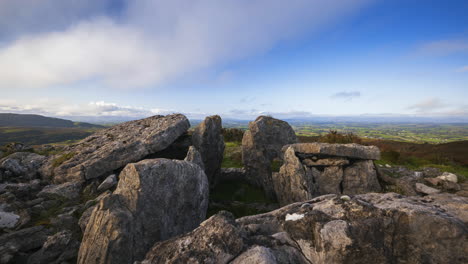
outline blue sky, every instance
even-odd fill
[[[366,0],[195,0],[147,0],[133,1],[89,0],[75,1],[53,0],[3,0],[0,6],[0,112],[34,113],[55,116],[123,116],[138,117],[175,112],[181,112],[193,117],[215,114],[233,118],[252,118],[260,114],[270,114],[280,118],[322,115],[461,116],[468,117],[468,1]]]

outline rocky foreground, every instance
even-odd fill
[[[48,157],[24,151],[17,145],[18,151],[0,160],[0,263],[314,263],[468,263],[468,201],[463,183],[459,184],[457,175],[431,169],[415,172],[399,168],[374,166],[374,161],[381,157],[377,147],[353,144],[299,143],[291,127],[284,121],[262,116],[251,122],[242,142],[243,169],[221,168],[224,148],[221,117],[209,116],[194,131],[189,131],[190,123],[184,115],[177,115],[157,116],[125,123],[103,130],[61,150],[53,150]],[[236,218],[229,212],[221,211],[206,219],[210,193],[222,180],[242,180],[262,188],[267,196],[278,201],[282,207],[264,214]],[[278,172],[273,172],[272,165],[278,162],[282,164]]]

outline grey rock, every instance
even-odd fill
[[[8,228],[9,229],[13,228],[19,223],[20,219],[20,215],[16,214],[12,212],[8,212],[0,211],[0,229],[4,228]]]
[[[344,168],[343,179],[343,194],[361,194],[371,192],[377,192],[381,191],[381,187],[378,181],[377,172],[374,165],[373,161],[369,160],[364,161],[358,161],[348,167]]]
[[[64,230],[57,233],[53,235],[48,237],[40,250],[31,255],[28,259],[28,264],[58,264],[66,262],[70,262],[76,259],[80,243],[75,237],[74,239],[72,232],[68,230]]]
[[[298,157],[296,156],[293,148],[288,148],[285,152],[283,157],[284,161],[279,173],[274,173],[272,178],[274,185],[276,196],[280,205],[285,205],[294,202],[309,200],[317,193],[315,184],[313,181],[313,177],[311,169],[304,167]]]
[[[103,192],[112,188],[117,185],[117,176],[114,174],[113,174],[109,176],[97,187],[97,191],[99,192]]]
[[[349,160],[348,160],[344,158],[327,158],[314,160],[310,158],[308,158],[303,160],[303,164],[307,166],[342,166],[347,165],[350,163]]]
[[[454,173],[444,172],[443,174],[437,177],[437,178],[447,181],[454,182],[452,183],[456,183],[458,182],[458,178],[457,175],[453,174]]]
[[[101,200],[110,195],[111,195],[111,191],[106,191],[97,197],[96,199],[88,201],[83,208],[84,210],[78,222],[78,224],[83,234],[84,234],[88,223],[93,211],[97,206]]]
[[[142,263],[228,263],[232,261],[236,263],[291,263],[415,263],[466,263],[468,259],[466,243],[468,228],[449,208],[442,208],[428,197],[406,197],[393,193],[382,194],[373,193],[353,196],[345,202],[336,195],[326,195],[307,201],[311,206],[302,207],[302,203],[295,203],[265,214],[242,217],[233,222],[224,213],[220,213],[202,223],[200,227],[185,235],[155,244]],[[454,197],[445,197],[450,200]]]
[[[186,156],[184,160],[187,161],[191,162],[198,165],[199,166],[204,170],[205,170],[204,163],[200,154],[194,146],[190,146]]]
[[[320,195],[331,194],[358,194],[370,192],[377,192],[382,190],[378,181],[377,172],[371,160],[358,160],[347,166],[322,166],[312,167],[305,165],[297,155],[291,144],[285,151],[283,158],[284,162],[278,174],[273,174],[273,179],[276,195],[281,206],[295,202],[304,201]]]
[[[251,248],[244,252],[231,262],[233,264],[242,264],[246,263],[257,264],[273,264],[278,263],[276,259],[272,250],[268,248],[261,246],[255,246]]]
[[[17,231],[5,234],[0,237],[0,263],[16,263],[20,262],[22,256],[29,254],[29,252],[39,249],[47,239],[48,233],[46,229],[42,226],[34,226],[36,227],[27,228]]]
[[[275,197],[274,185],[272,178],[272,162],[276,159],[281,159],[282,155],[281,149],[285,145],[298,142],[294,131],[288,123],[271,117],[261,116],[254,121],[249,123],[249,129],[244,134],[242,141],[242,158],[246,171],[247,180],[253,184],[264,189],[266,195],[270,197]]]
[[[161,263],[220,263],[218,264],[228,263],[236,256],[240,254],[244,247],[244,242],[242,236],[242,232],[236,223],[232,214],[228,212],[222,211],[202,223],[198,228],[191,232],[182,236],[164,241],[156,243],[146,255],[145,259],[140,264]]]
[[[69,183],[65,183],[56,185],[48,185],[43,188],[37,195],[38,197],[47,199],[56,200],[75,200],[79,198],[82,185],[80,182],[67,182]]]
[[[190,125],[188,119],[184,116],[179,114],[164,116],[155,116],[139,120],[123,123],[97,132],[75,144],[65,148],[62,154],[57,155],[50,157],[41,169],[44,176],[53,179],[55,183],[60,183],[72,181],[82,182],[86,180],[105,176],[110,174],[115,170],[122,168],[129,163],[138,161],[151,154],[153,154],[168,148],[172,143],[186,132]]]
[[[433,188],[421,183],[416,183],[415,186],[415,190],[420,193],[425,194],[433,194],[440,193],[440,190]]]
[[[204,169],[211,187],[215,186],[218,180],[225,146],[222,131],[222,119],[217,115],[208,117],[195,128],[192,135],[192,143],[199,152],[204,164]]]
[[[305,157],[317,156],[320,157],[343,157],[353,159],[376,160],[380,159],[380,150],[375,146],[365,146],[353,143],[351,144],[340,144],[318,143],[298,143],[284,146],[284,150],[290,146],[294,149],[296,153],[301,153]]]
[[[16,152],[0,160],[0,174],[3,174],[3,181],[14,178],[17,180],[18,177],[22,180],[33,180],[39,176],[39,169],[47,157],[33,153],[27,152]]]
[[[168,239],[174,236],[193,230],[205,218],[208,202],[208,183],[206,175],[199,166],[187,161],[160,159],[152,159],[130,164],[125,167],[121,173],[118,185],[113,194],[104,198],[93,211],[87,225],[80,248],[78,258],[78,263],[131,263],[143,259],[146,253],[155,242]]]

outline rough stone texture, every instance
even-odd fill
[[[257,264],[271,264],[278,263],[271,249],[261,246],[255,246],[250,249],[246,251],[239,256],[233,261],[230,263],[235,264],[242,264],[246,263]]]
[[[97,187],[97,191],[99,192],[103,192],[112,188],[116,185],[117,185],[117,181],[118,182],[116,174],[113,174],[109,176]]]
[[[426,196],[420,199],[423,201],[427,201],[439,207],[448,212],[452,215],[458,218],[463,221],[468,226],[468,197],[464,197],[453,194],[445,193],[441,193],[439,194],[434,194]]]
[[[80,244],[69,230],[65,230],[48,237],[46,241],[43,245],[41,249],[33,254],[28,258],[28,264],[56,264],[63,263],[68,261],[72,261],[76,258]]]
[[[285,205],[294,202],[308,200],[312,198],[312,195],[316,193],[316,188],[311,170],[303,166],[300,160],[296,156],[293,148],[288,148],[285,152],[283,157],[284,161],[279,173],[274,173],[273,176],[274,187],[277,198],[280,205]]]
[[[433,194],[440,193],[440,190],[433,188],[421,183],[416,183],[415,186],[415,190],[420,193],[425,194]]]
[[[0,263],[18,263],[25,262],[24,256],[27,256],[29,252],[39,249],[43,244],[46,240],[48,236],[47,232],[43,226],[37,226],[28,228],[17,231],[0,236]]]
[[[308,157],[312,156],[325,157],[343,157],[352,159],[375,160],[380,159],[380,150],[375,146],[365,146],[353,143],[351,144],[340,144],[318,143],[299,143],[295,144],[291,144],[296,153],[301,153]],[[285,149],[290,146],[285,146],[284,149]]]
[[[0,160],[0,177],[2,181],[11,180],[32,180],[39,176],[38,170],[43,163],[47,157],[38,154],[27,152],[16,152]]]
[[[283,156],[281,150],[284,145],[296,143],[297,139],[294,131],[288,123],[271,117],[261,116],[254,121],[249,123],[249,130],[245,132],[242,141],[242,158],[246,171],[247,180],[253,184],[264,189],[267,196],[271,197],[275,197],[274,185],[273,185],[271,164],[275,159],[279,159]]]
[[[456,183],[458,182],[458,178],[457,175],[453,174],[454,173],[444,172],[443,174],[437,177],[437,178],[447,181],[454,182],[452,183]]]
[[[142,260],[147,252],[155,242],[168,239],[179,234],[193,230],[205,218],[208,202],[208,182],[205,174],[199,166],[187,161],[160,159],[153,159],[127,165],[120,174],[120,179],[117,187],[113,194],[104,198],[94,210],[90,218],[84,234],[78,257],[78,263],[132,263],[137,260]]]
[[[75,144],[66,148],[62,154],[52,156],[41,169],[42,173],[47,177],[53,178],[55,183],[61,183],[71,181],[82,181],[112,174],[114,170],[124,167],[126,164],[138,161],[149,155],[163,150],[167,148],[177,139],[187,131],[190,125],[188,120],[184,115],[178,114],[164,116],[155,116],[143,119],[120,124],[107,129],[101,130]]]
[[[371,192],[377,192],[381,191],[381,187],[378,181],[377,172],[374,165],[373,161],[369,160],[364,161],[358,161],[348,167],[344,168],[343,181],[343,189],[342,193],[347,194],[361,194]]]
[[[295,202],[304,201],[320,195],[329,194],[358,194],[370,192],[376,192],[381,190],[378,180],[377,173],[372,160],[354,160],[351,164],[343,166],[338,166],[334,165],[328,166],[316,166],[310,167],[299,157],[291,144],[285,151],[283,158],[284,162],[279,173],[273,175],[273,179],[276,195],[281,206]]]
[[[20,216],[12,212],[8,212],[0,211],[0,229],[6,228],[10,229],[15,227],[17,225],[20,220]]]
[[[191,232],[182,236],[165,241],[156,243],[146,255],[144,260],[140,264],[161,263],[205,263],[209,264],[222,263],[227,263],[242,251],[244,247],[244,243],[241,232],[236,223],[232,214],[224,211],[220,212],[202,223],[198,228]]]
[[[347,165],[350,163],[349,160],[348,160],[344,158],[330,158],[320,159],[316,159],[306,158],[308,159],[304,159],[303,163],[307,166],[342,166]]]
[[[217,115],[208,117],[195,128],[192,137],[193,146],[199,151],[204,164],[204,169],[211,187],[215,186],[218,180],[225,146],[222,131],[222,119]]]
[[[205,170],[204,163],[200,154],[194,146],[190,146],[186,156],[184,160],[187,161],[191,162],[195,164],[199,165],[202,170]]]
[[[56,185],[48,185],[41,190],[37,195],[38,197],[43,198],[49,199],[66,200],[74,200],[79,198],[82,184],[78,182],[67,182],[69,183],[65,183]]]
[[[352,196],[347,202],[334,195],[325,195],[303,203],[295,203],[265,214],[238,218],[235,223],[227,219],[224,213],[217,214],[205,222],[197,229],[192,232],[170,240],[157,243],[146,256],[144,263],[257,263],[326,263],[467,263],[468,259],[466,240],[468,228],[449,208],[441,209],[439,205],[426,197],[406,197],[393,193],[381,194],[374,193]]]

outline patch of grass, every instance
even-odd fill
[[[253,203],[251,202],[266,203],[270,203],[274,202],[267,198],[264,194],[262,189],[251,185],[246,182],[242,181],[226,181],[218,184],[210,195],[210,199],[214,201],[235,201],[246,202]]]
[[[273,160],[272,165],[271,163],[271,168],[272,172],[279,172],[280,170],[280,168],[283,164],[284,163],[280,160]]]
[[[356,143],[360,144],[362,141],[359,137],[354,134],[349,132],[345,133],[338,132],[337,130],[330,130],[327,134],[323,135],[320,136],[318,140],[319,142],[328,143],[336,143],[343,144],[352,143]]]
[[[241,142],[235,141],[233,142],[225,142],[225,147],[223,160],[221,166],[224,168],[241,168],[243,167],[242,158],[242,151]]]
[[[75,155],[75,153],[71,152],[67,153],[66,153],[57,158],[52,161],[52,166],[55,168],[59,166],[66,161],[74,157]]]

